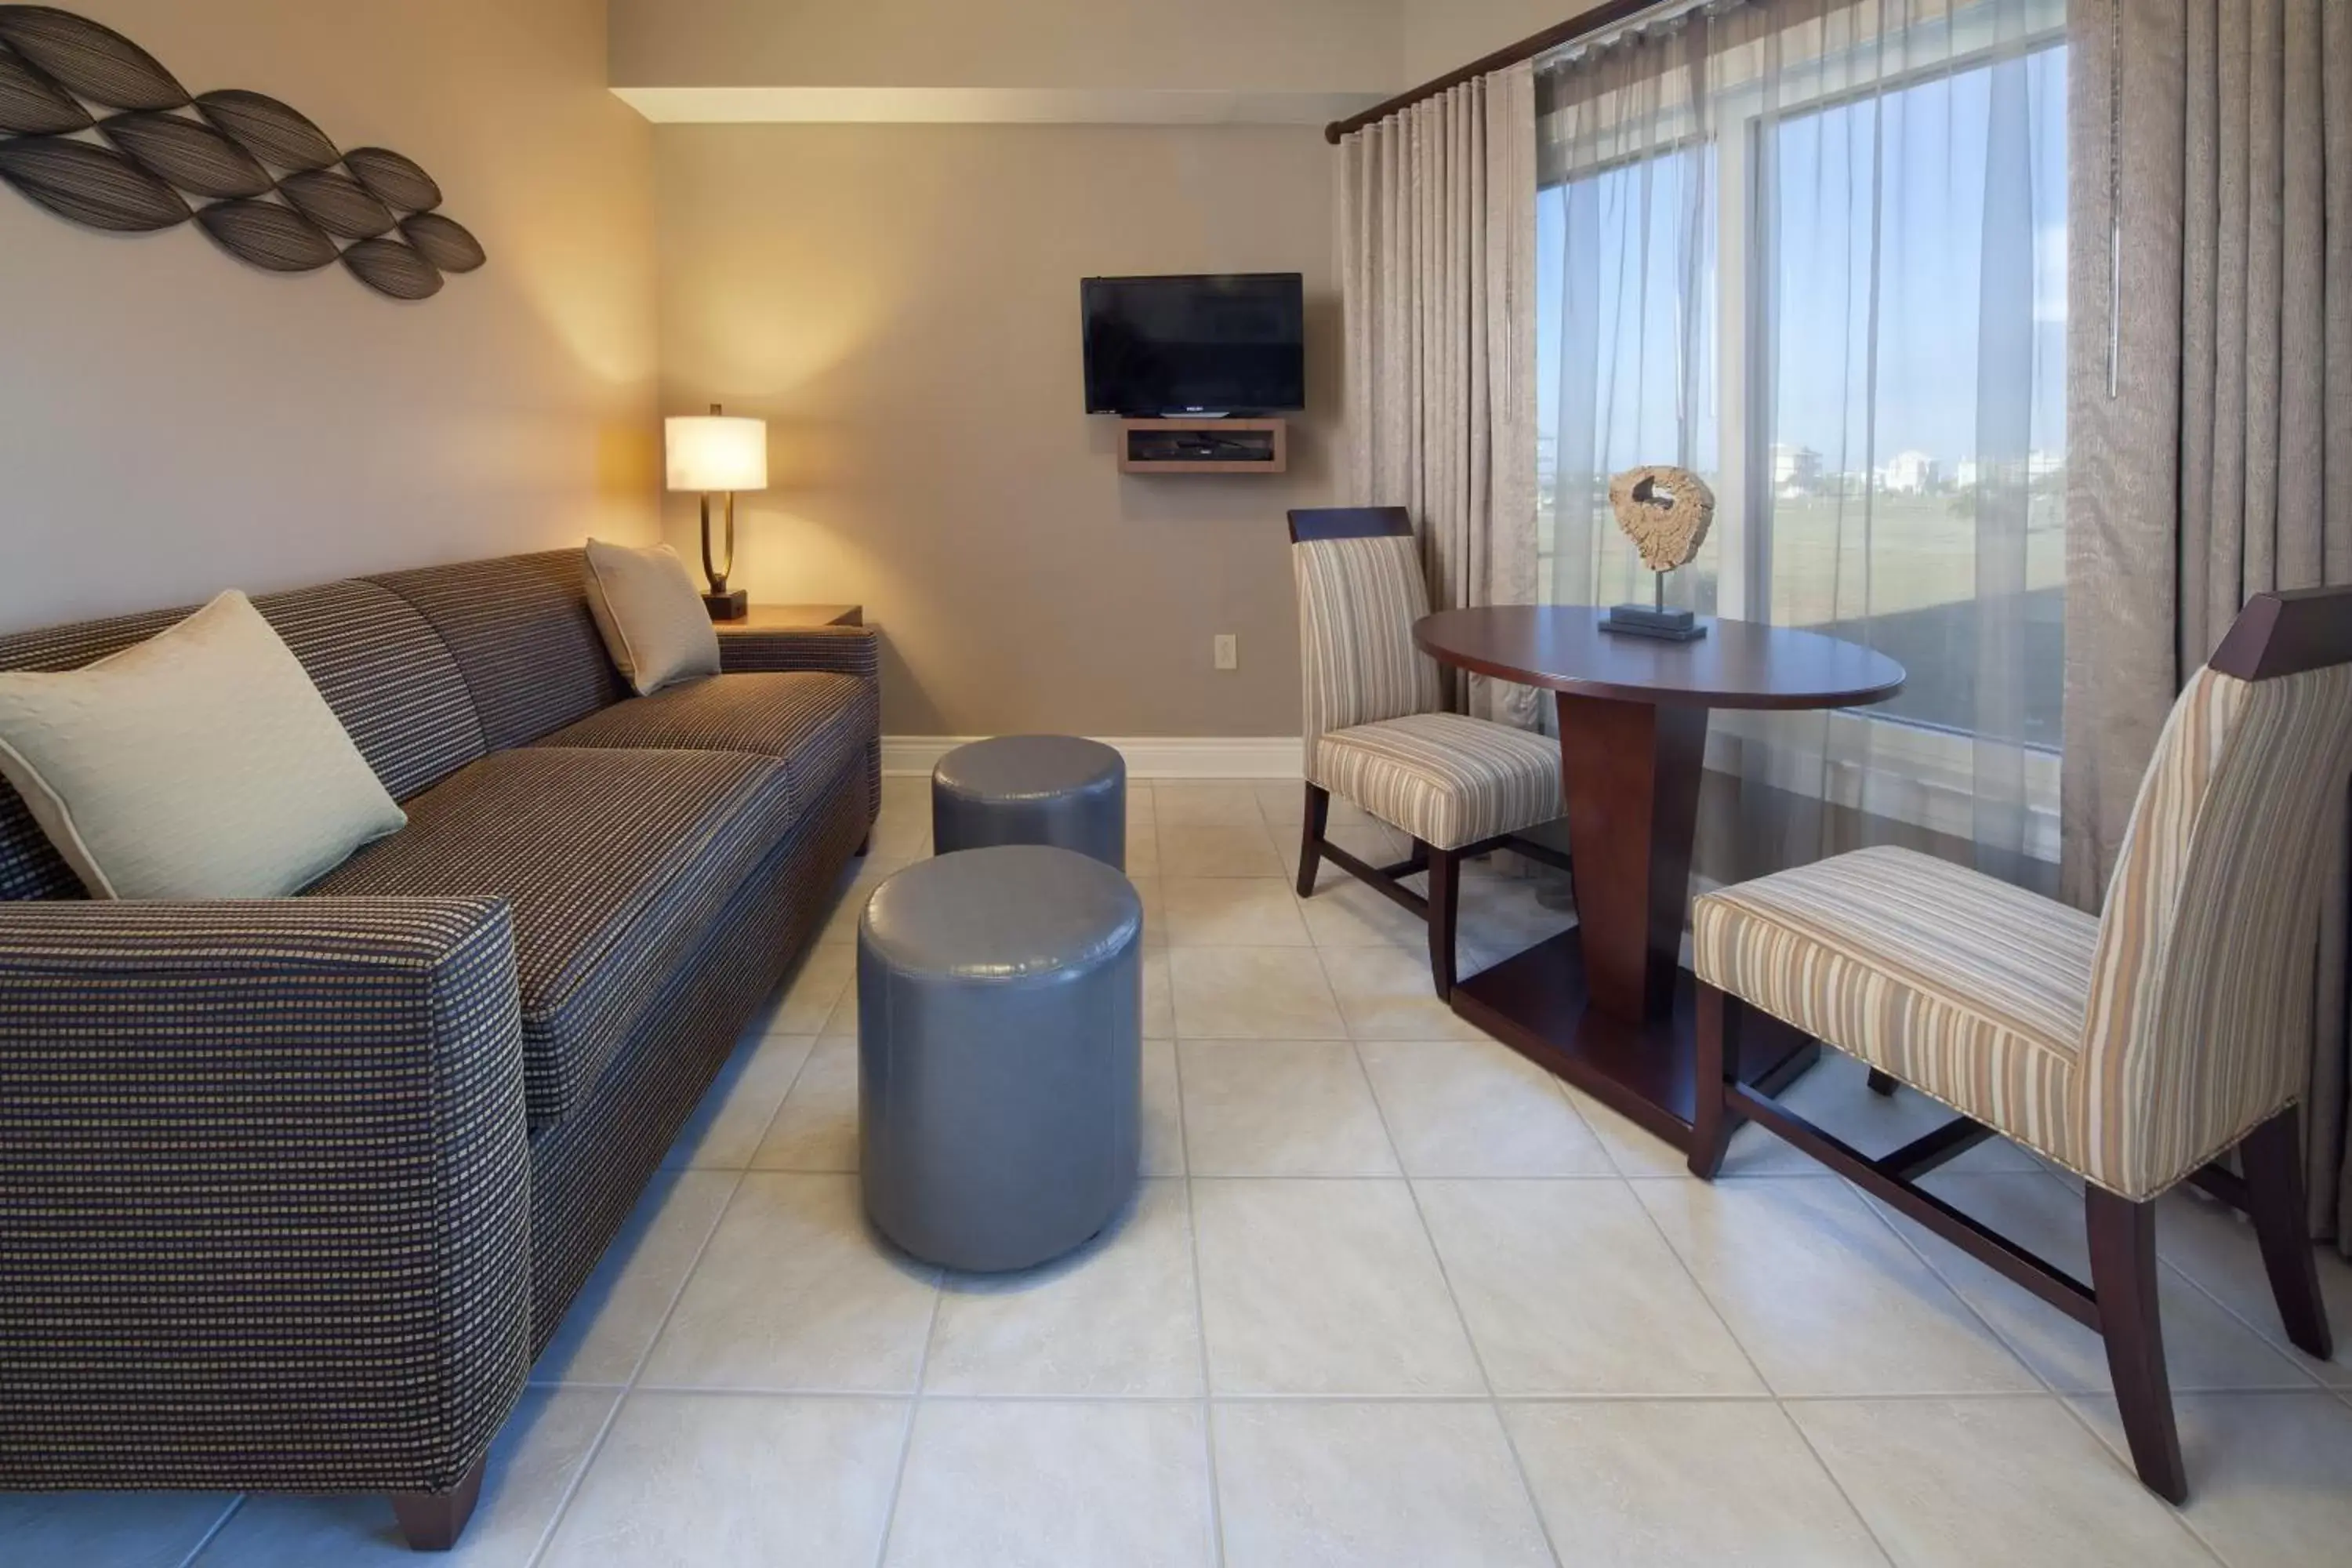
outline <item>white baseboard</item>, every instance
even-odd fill
[[[1303,776],[1303,742],[1299,737],[1178,737],[1147,738],[1097,737],[1125,757],[1130,777],[1140,779],[1264,779],[1297,780]],[[979,737],[885,736],[881,759],[886,776],[927,776],[945,752]]]

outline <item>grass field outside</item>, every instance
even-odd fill
[[[1873,710],[1875,715],[2055,749],[2059,745],[2063,647],[2063,479],[2062,474],[2036,481],[2024,542],[2021,582],[2008,595],[1979,580],[1979,533],[1970,495],[1809,495],[1773,501],[1769,599],[1772,624],[1819,630],[1864,643],[1904,663],[1910,679],[1904,694]],[[1650,597],[1650,575],[1606,514],[1595,518],[1603,538],[1595,599],[1605,604]],[[1673,602],[1714,614],[1722,540],[1715,537],[1672,586]],[[1540,581],[1554,584],[1552,555],[1546,549]]]

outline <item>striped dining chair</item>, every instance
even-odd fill
[[[1564,869],[1565,855],[1517,835],[1564,815],[1560,757],[1556,742],[1540,734],[1445,710],[1438,667],[1413,645],[1412,625],[1431,612],[1416,539],[1404,508],[1304,509],[1288,513],[1302,640],[1306,805],[1297,890],[1311,897],[1321,860],[1330,861],[1426,921],[1433,986],[1440,998],[1449,997],[1455,979],[1460,861],[1506,847]],[[1377,868],[1328,841],[1328,813],[1334,793],[1414,841],[1409,859]],[[1428,872],[1426,898],[1406,886],[1403,878]]]
[[[2142,1481],[2177,1504],[2187,1490],[2159,1327],[2155,1201],[2185,1180],[2250,1214],[2288,1338],[2323,1361],[2333,1350],[2306,1226],[2297,1106],[2308,1075],[2312,1011],[2328,814],[2344,810],[2352,756],[2352,588],[2257,595],[2178,699],[2142,784],[2102,915],[2095,918],[1958,867],[1897,848],[1869,848],[1704,895],[1695,904],[1693,945],[1699,999],[1698,1095],[1690,1171],[1711,1180],[1738,1124],[1751,1119],[2102,1335],[2128,1444]],[[1962,1113],[1960,1119],[1888,1155],[1871,1158],[1739,1081],[1741,1018],[1751,1007],[1786,1022]],[[2083,1179],[2091,1281],[2089,1287],[1915,1185],[1927,1171],[1997,1132]]]

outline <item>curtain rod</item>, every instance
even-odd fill
[[[1605,0],[1589,10],[1381,103],[1352,117],[1326,125],[1326,141],[1336,145],[1346,136],[1471,80],[1616,26],[1647,12],[1669,10],[1676,0]]]

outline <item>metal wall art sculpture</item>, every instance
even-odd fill
[[[52,7],[0,4],[0,180],[62,218],[116,233],[154,231],[194,220],[224,249],[256,267],[286,273],[313,270],[339,262],[368,286],[398,300],[422,300],[440,291],[446,274],[473,271],[487,260],[481,246],[465,227],[438,212],[443,195],[436,182],[412,160],[379,147],[341,152],[306,116],[261,93],[231,89],[192,96],[146,50],[102,25]]]

